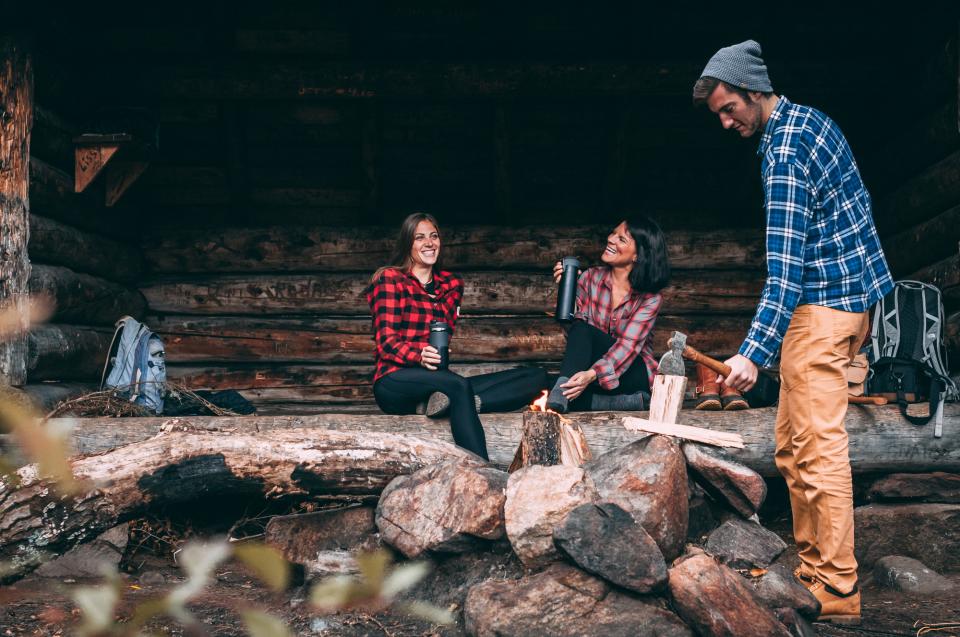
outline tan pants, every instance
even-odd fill
[[[796,309],[782,344],[780,373],[781,385],[776,426],[776,464],[789,489],[793,518],[794,533],[804,574],[817,577],[842,593],[851,592],[857,580],[854,541],[852,482],[848,451],[848,439],[844,424],[847,407],[847,389],[846,370],[869,330],[868,313],[851,313],[815,305],[801,305]]]

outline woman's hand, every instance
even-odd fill
[[[563,270],[561,261],[557,261],[553,269],[553,276],[555,280],[555,283],[559,284],[562,274]]]
[[[575,374],[565,383],[560,386],[564,389],[563,394],[570,402],[579,397],[588,386],[597,379],[596,372],[592,369],[579,372]]]
[[[427,369],[432,370],[437,370],[441,360],[440,352],[432,346],[428,345],[421,350],[421,355],[420,364]]]

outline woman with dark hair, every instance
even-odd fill
[[[449,413],[454,440],[460,446],[488,460],[484,433],[477,411],[509,411],[526,405],[547,386],[546,372],[537,368],[519,368],[467,378],[451,371],[437,368],[441,361],[440,352],[428,344],[431,320],[446,322],[452,331],[458,318],[464,285],[460,277],[440,268],[441,238],[436,219],[427,213],[413,213],[403,221],[394,253],[388,264],[376,271],[367,290],[367,299],[371,309],[376,347],[376,369],[374,383],[374,396],[379,407],[388,414],[413,414],[426,401],[426,414],[434,418]]]
[[[652,350],[652,331],[662,300],[660,290],[667,285],[670,274],[665,238],[657,224],[647,217],[622,221],[608,236],[601,258],[603,265],[587,269],[579,277],[575,319],[567,335],[567,344],[559,378],[548,396],[548,407],[563,414],[571,409],[586,410],[642,410],[658,366]],[[554,277],[558,282],[563,270],[559,261],[554,268]]]

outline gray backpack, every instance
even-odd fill
[[[164,346],[162,340],[144,325],[131,317],[125,315],[116,324],[116,328],[101,380],[101,390],[112,388],[117,390],[118,395],[129,398],[130,401],[143,406],[159,415],[163,412],[164,400],[167,393]]]

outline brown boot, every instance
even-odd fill
[[[858,585],[851,593],[844,595],[833,589],[818,579],[808,590],[817,598],[821,605],[821,610],[817,621],[828,622],[845,625],[859,625],[861,621],[861,597]]]
[[[720,398],[723,410],[731,411],[748,409],[749,405],[742,395],[738,390],[722,385],[720,393]]]
[[[793,573],[794,577],[799,581],[799,583],[809,590],[813,585],[816,581],[815,577],[809,575],[804,572],[802,567],[797,567]]]
[[[717,411],[722,409],[720,397],[720,388],[717,382],[717,374],[705,366],[697,363],[697,382],[696,391],[697,399],[696,410],[704,410]]]

